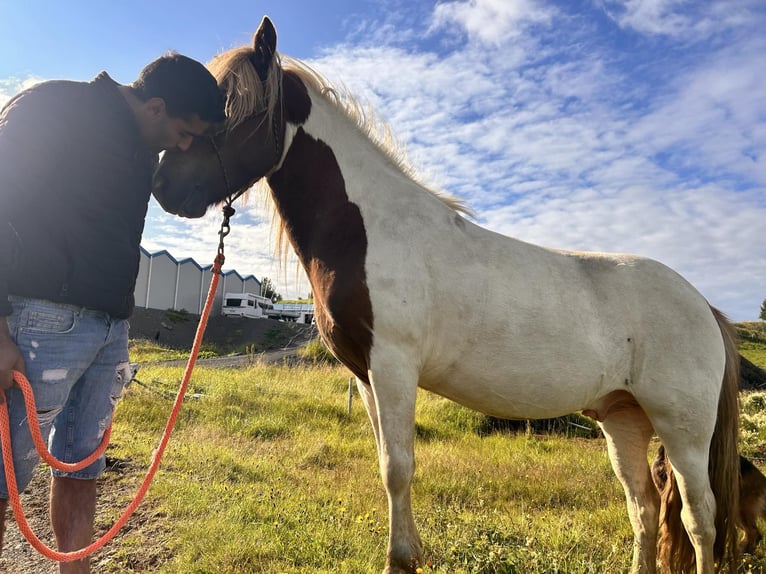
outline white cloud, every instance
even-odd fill
[[[704,2],[691,2],[687,0],[604,0],[602,4],[608,15],[616,21],[620,27],[632,29],[643,34],[675,37],[692,40],[703,40],[733,28],[752,24],[754,14],[764,6],[757,0],[720,0]]]
[[[434,29],[449,30],[452,25],[457,24],[472,38],[486,44],[497,46],[523,33],[526,26],[533,24],[549,24],[553,12],[534,0],[462,0],[458,1],[439,3],[435,6],[432,23]]]
[[[731,173],[766,186],[766,127],[763,122],[766,115],[766,75],[762,73],[761,56],[766,48],[766,39],[758,38],[744,44],[725,48],[700,67],[689,71],[669,82],[666,93],[660,95],[649,113],[637,119],[630,137],[639,151],[647,155],[661,151],[673,154],[688,167],[692,167],[701,175]]]
[[[680,0],[626,0],[608,3],[617,9],[616,19],[620,26],[633,28],[638,31],[653,34],[662,34],[673,35],[682,33],[692,26],[688,17],[676,13],[674,9],[684,2]]]
[[[522,238],[527,241],[556,248],[636,253],[662,261],[686,277],[715,305],[730,313],[737,319],[755,319],[760,302],[765,298],[766,266],[758,238],[766,212],[757,193],[728,194],[723,190],[713,187],[668,191],[635,187],[622,190],[610,196],[603,195],[592,189],[562,189],[547,193],[532,193],[521,201],[485,213],[483,223],[496,231]]]

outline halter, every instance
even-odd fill
[[[216,156],[223,179],[226,193],[226,197],[222,209],[224,218],[219,231],[219,238],[218,253],[222,256],[224,238],[230,233],[230,218],[235,214],[235,210],[232,205],[234,201],[246,192],[249,187],[244,187],[236,192],[232,193],[230,181],[220,150],[213,136],[209,136],[209,140]],[[272,132],[274,140],[275,158],[278,161],[283,151],[283,143],[279,134],[277,114],[273,114],[272,119]],[[282,87],[280,82],[277,100],[281,105],[281,97]]]
[[[228,202],[228,197],[231,195],[230,190],[231,190],[230,181],[218,146],[217,145],[213,136],[209,136],[209,140],[214,151],[223,177],[226,193],[228,203],[231,203],[232,200]]]
[[[219,149],[213,136],[209,136],[209,141],[215,153],[223,177],[226,194],[225,204],[222,208],[224,218],[223,219],[219,233],[218,255],[222,257],[224,249],[224,239],[230,232],[230,219],[235,213],[232,203],[240,196],[244,193],[244,189],[234,194],[230,193],[231,188],[228,174]]]
[[[278,161],[282,154],[283,150],[283,142],[280,138],[280,133],[278,128],[277,115],[275,112],[272,116],[272,133],[274,138],[275,152],[275,156]],[[277,105],[281,107],[283,105],[282,96],[282,83],[280,79],[277,97]],[[284,116],[284,110],[281,110],[280,116]]]

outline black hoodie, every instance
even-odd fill
[[[133,293],[140,260],[139,247],[151,189],[152,174],[157,162],[157,154],[151,153],[143,143],[138,125],[117,84],[104,72],[91,82],[52,81],[39,84],[15,96],[0,112],[0,316],[11,314],[7,294],[50,300],[104,311],[116,318],[128,318],[134,306]]]

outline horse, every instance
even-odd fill
[[[660,516],[683,525],[662,538],[672,571],[711,574],[725,564],[736,571],[738,381],[736,335],[729,321],[680,275],[659,262],[633,255],[566,251],[547,248],[495,233],[474,223],[463,203],[423,185],[392,141],[389,130],[344,89],[333,85],[306,64],[277,52],[274,24],[265,16],[249,45],[221,53],[207,65],[227,95],[227,128],[218,135],[196,141],[185,153],[167,151],[154,175],[154,195],[166,211],[195,218],[260,181],[270,193],[281,235],[289,241],[312,286],[318,331],[333,354],[353,373],[372,427],[389,509],[389,534],[384,574],[412,573],[424,565],[423,548],[411,509],[411,485],[415,469],[414,450],[416,390],[420,387],[491,416],[510,419],[549,418],[579,411],[595,419],[603,430],[612,467],[624,490],[634,537],[632,567],[634,573],[655,573]],[[647,455],[654,434],[662,440],[672,463],[671,488],[684,503],[677,517],[668,515],[652,481]],[[688,535],[688,550],[678,539]]]
[[[740,551],[744,553],[753,554],[763,537],[758,527],[757,522],[758,518],[766,520],[766,478],[756,466],[745,457],[740,455],[739,460],[740,469],[739,502],[739,515],[737,519],[737,526],[743,531],[740,543]],[[652,465],[652,477],[658,491],[662,494],[667,484],[668,463],[664,447],[660,445]]]

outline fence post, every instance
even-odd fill
[[[353,385],[354,377],[350,377],[349,379],[348,396],[348,415],[350,416],[352,411],[353,389]]]

